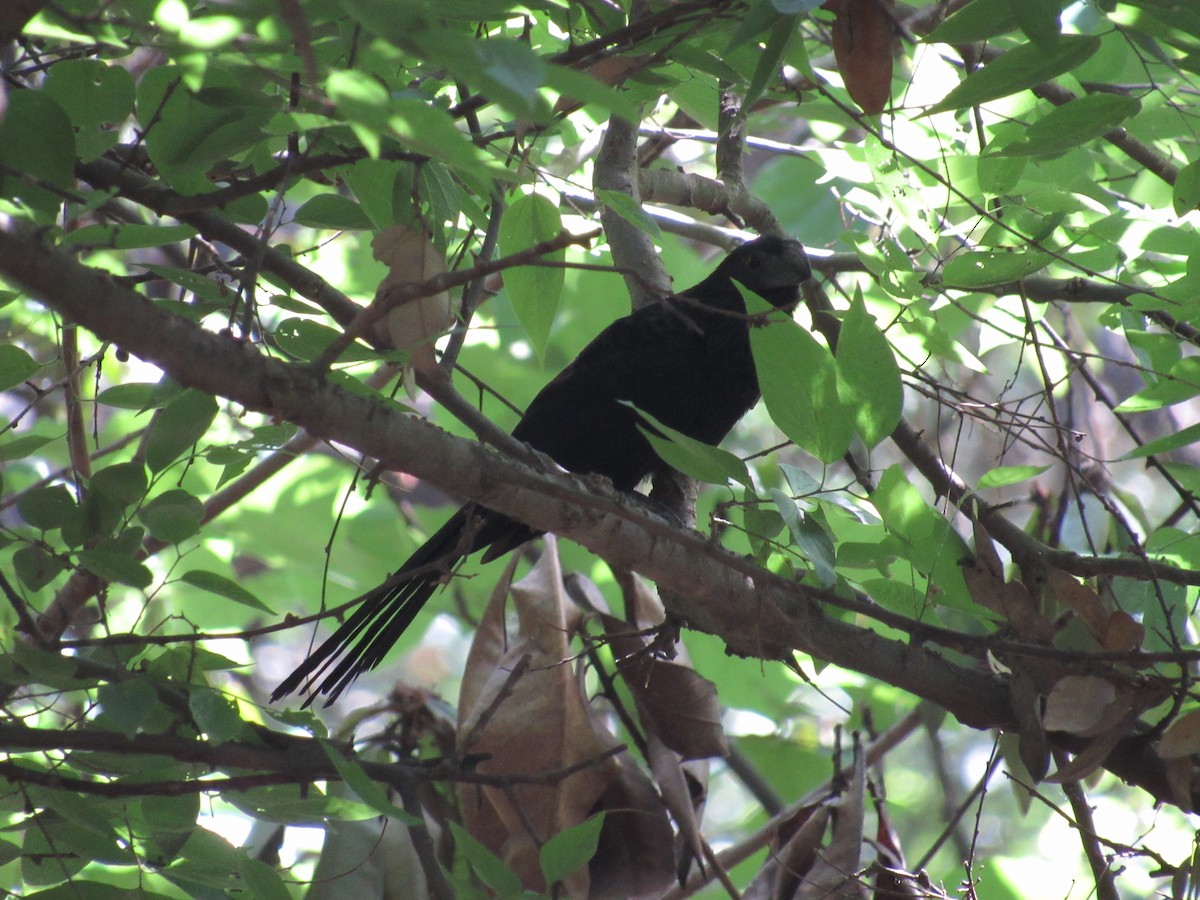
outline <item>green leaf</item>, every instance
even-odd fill
[[[1034,45],[1047,52],[1053,51],[1060,35],[1059,10],[1057,4],[1049,0],[1008,0],[1014,16],[1021,29]]]
[[[336,194],[319,194],[306,202],[296,211],[293,218],[295,222],[313,228],[335,230],[364,230],[372,228],[372,222],[358,203]]]
[[[802,510],[794,499],[778,489],[771,489],[770,494],[788,528],[793,541],[802,554],[812,565],[819,582],[826,587],[832,587],[836,582],[836,553],[832,539],[816,518]]]
[[[406,825],[421,824],[421,820],[410,814],[390,801],[381,787],[370,778],[359,763],[344,756],[340,750],[326,740],[319,740],[344,783],[365,803],[385,815],[391,816]]]
[[[7,462],[24,458],[30,455],[52,440],[52,438],[39,435],[27,435],[0,443],[0,462]]]
[[[548,886],[557,884],[584,866],[595,856],[601,831],[605,820],[605,814],[601,812],[553,836],[542,845],[539,852],[539,863]]]
[[[124,225],[106,224],[85,226],[66,235],[62,242],[64,246],[101,246],[119,249],[138,249],[168,245],[188,240],[197,234],[196,229],[190,226],[146,225],[130,224]]]
[[[188,389],[168,403],[156,416],[146,444],[146,463],[152,472],[160,472],[199,441],[208,430],[218,411],[217,401],[210,395],[196,389]]]
[[[504,283],[515,312],[526,332],[539,360],[543,360],[565,281],[565,271],[559,267],[519,266],[503,270]],[[556,237],[563,231],[561,216],[554,202],[541,194],[529,193],[517,198],[504,212],[499,231],[499,241],[502,255],[509,256]],[[543,257],[548,263],[565,261],[565,247]]]
[[[31,356],[18,346],[11,344],[2,344],[0,348],[0,391],[5,391],[24,382],[40,369],[40,365]]]
[[[653,428],[637,425],[661,459],[673,468],[693,478],[712,484],[723,485],[732,480],[747,486],[752,484],[745,464],[740,458],[726,450],[701,442],[665,425],[647,412],[636,410]],[[637,409],[632,403],[620,401],[633,408]]]
[[[1035,477],[1050,469],[1049,465],[1038,466],[1030,465],[1016,465],[994,468],[985,473],[979,480],[978,485],[979,489],[997,488],[1022,482]]]
[[[943,270],[943,283],[948,287],[972,290],[1015,281],[1033,274],[1048,265],[1054,258],[1049,254],[1041,252],[968,251],[959,253],[947,262]]]
[[[457,823],[451,820],[449,823],[456,845],[481,881],[501,898],[520,896],[522,890],[521,878],[499,858]]]
[[[343,179],[357,199],[361,210],[371,221],[374,228],[380,230],[398,222],[398,210],[403,208],[409,196],[413,168],[411,163],[377,159],[365,159],[344,170]],[[298,312],[305,310],[292,310]]]
[[[139,801],[141,816],[148,828],[146,854],[151,864],[161,867],[167,865],[176,858],[180,850],[197,827],[197,820],[201,810],[201,798],[198,791],[174,796],[146,796]]]
[[[1048,52],[1031,43],[1017,47],[972,73],[925,113],[931,114],[975,106],[1010,95],[1052,79],[1080,65],[1098,50],[1101,42],[1098,37],[1078,35],[1062,35],[1053,50]]]
[[[69,879],[92,861],[89,856],[66,851],[60,844],[65,826],[61,818],[53,813],[40,813],[27,824],[22,847],[21,878],[27,886],[35,886],[52,884]]]
[[[763,52],[759,55],[755,70],[746,89],[743,104],[744,108],[749,111],[766,90],[770,82],[779,77],[781,64],[792,41],[796,37],[799,17],[795,15],[782,15],[772,26]]]
[[[88,489],[101,493],[122,506],[128,506],[139,502],[145,495],[148,485],[147,477],[144,466],[140,463],[127,462],[110,465],[94,473]]]
[[[102,724],[110,730],[133,737],[152,715],[159,704],[158,696],[151,684],[143,678],[136,678],[126,681],[114,682],[101,685],[97,692],[97,700],[104,714]]]
[[[926,575],[941,592],[930,599],[962,609],[973,609],[959,563],[973,556],[966,544],[946,519],[923,499],[917,488],[897,464],[885,471],[871,498],[889,533],[898,539],[905,550],[905,556],[917,570]]]
[[[1160,408],[1182,402],[1200,394],[1200,357],[1184,357],[1172,365],[1168,374],[1146,388],[1121,402],[1116,408],[1116,412],[1143,412]]]
[[[836,352],[836,362],[844,399],[853,409],[855,429],[868,448],[875,446],[894,431],[900,419],[903,403],[903,388],[900,371],[889,343],[866,308],[859,290],[842,325]]]
[[[1200,207],[1200,160],[1196,160],[1187,164],[1179,172],[1173,190],[1173,207],[1177,215],[1182,216],[1191,211]]]
[[[775,314],[765,326],[750,328],[750,340],[763,398],[771,418],[789,439],[824,463],[830,463],[842,457],[849,447],[854,433],[854,412],[839,394],[837,365],[829,350],[793,321]],[[767,302],[748,291],[742,291],[748,310],[753,314],[776,312]]]
[[[261,900],[292,900],[292,896],[284,882],[279,871],[275,867],[253,858],[248,858],[242,865],[240,871],[246,890],[246,895]]]
[[[143,263],[142,266],[148,271],[184,288],[197,296],[217,306],[228,308],[227,286],[202,274],[171,266]],[[186,316],[188,309],[180,310],[176,305],[175,310]]]
[[[787,11],[779,9],[772,0],[760,0],[737,18],[738,24],[721,56],[728,56],[736,49],[776,24],[779,15],[789,15]]]
[[[149,569],[130,554],[113,549],[97,548],[80,551],[78,558],[81,565],[98,577],[106,581],[125,584],[138,589],[146,589],[153,581],[153,576]]]
[[[197,726],[216,745],[241,736],[246,724],[240,716],[237,705],[222,693],[212,688],[198,686],[193,688],[189,696],[188,706]]]
[[[662,232],[657,222],[629,195],[619,191],[608,189],[598,188],[595,192],[598,199],[613,212],[638,229],[656,238],[661,238]]]
[[[1151,455],[1160,454],[1200,441],[1200,424],[1194,424],[1171,434],[1150,441],[1143,445],[1132,450],[1120,457],[1121,460],[1126,460],[1146,457]]]
[[[291,317],[281,322],[276,329],[273,336],[279,348],[294,358],[301,361],[310,361],[319,357],[340,334],[337,330],[309,319],[295,317]],[[361,361],[374,358],[374,353],[361,344],[355,343],[345,349],[338,359],[343,362]]]
[[[66,567],[66,563],[58,557],[51,554],[39,545],[21,547],[13,554],[13,567],[22,583],[32,591],[37,591],[54,580]]]
[[[261,602],[256,596],[235,582],[216,573],[200,570],[191,570],[181,575],[181,580],[198,588],[249,607],[274,615],[274,611]]]
[[[161,407],[183,391],[184,389],[173,382],[155,383],[130,382],[109,387],[101,391],[96,398],[99,403],[117,408],[142,411]]]
[[[583,103],[591,107],[598,107],[628,121],[637,121],[639,117],[638,105],[629,95],[601,82],[587,73],[566,67],[552,64],[545,67],[546,84],[565,98]]]
[[[468,51],[473,50],[478,60],[475,82],[480,90],[518,117],[540,122],[548,122],[548,111],[545,98],[538,92],[546,80],[546,64],[526,43],[510,38],[492,38],[483,41],[475,40],[467,44]]]
[[[145,132],[146,150],[161,175],[181,193],[199,194],[211,191],[215,188],[207,175],[210,166],[230,159],[256,146],[264,137],[264,129],[273,114],[273,108],[262,105],[263,95],[239,84],[231,75],[211,66],[206,73],[203,92],[195,92],[187,87],[193,73],[183,66],[164,65],[150,68],[140,79],[137,91],[137,115],[143,126],[153,121],[160,124]]]
[[[1105,135],[1127,119],[1137,114],[1142,104],[1135,98],[1102,93],[1088,95],[1054,108],[1045,116],[1032,124],[1025,132],[1024,140],[1009,144],[997,151],[995,155],[1025,155],[1030,156],[1058,154]]]
[[[1017,26],[1017,19],[1010,0],[974,0],[947,18],[925,38],[926,42],[933,43],[961,44],[978,42],[1014,30]],[[1048,4],[1050,0],[1042,0]]]
[[[82,547],[92,541],[109,537],[121,524],[124,504],[114,500],[100,490],[89,490],[80,506],[79,513],[63,523],[61,534],[64,543],[73,548]]]
[[[8,105],[0,124],[0,163],[14,171],[63,188],[73,188],[75,157],[75,135],[69,118],[60,105],[48,94],[35,90],[8,91]],[[11,175],[0,174],[0,196],[22,198],[31,206],[44,212],[55,212],[62,203],[62,198],[48,189]]]
[[[152,536],[169,544],[176,544],[198,533],[204,510],[201,501],[183,489],[173,489],[158,495],[138,511],[138,518],[146,527]]]
[[[65,486],[55,485],[47,487],[33,489],[23,494],[18,501],[18,510],[25,521],[34,528],[44,531],[62,527],[77,511],[78,507],[74,496]]]

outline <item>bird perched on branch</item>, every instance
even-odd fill
[[[691,438],[717,445],[760,397],[748,333],[751,326],[737,282],[779,308],[791,311],[799,301],[799,285],[812,274],[801,243],[768,235],[738,246],[701,283],[613,322],[535,397],[512,434],[572,472],[607,476],[618,490],[630,491],[663,464],[639,428],[638,409]],[[412,621],[445,577],[466,556],[486,548],[485,561],[496,558],[538,535],[536,529],[473,503],[466,504],[383,584],[366,594],[359,608],[271,695],[274,701],[298,689],[326,695],[329,704],[358,676],[377,665]]]

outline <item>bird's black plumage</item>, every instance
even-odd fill
[[[717,445],[758,399],[759,389],[751,352],[744,303],[735,281],[780,308],[792,309],[799,300],[799,285],[811,275],[808,260],[800,243],[769,235],[739,246],[700,284],[613,322],[535,397],[512,434],[572,472],[606,475],[618,490],[630,491],[662,464],[639,428],[635,407],[690,438]],[[274,691],[273,701],[301,688],[326,694],[331,702],[359,675],[377,665],[425,604],[445,575],[465,556],[487,547],[486,559],[494,558],[538,535],[534,529],[471,502],[457,512],[383,584],[369,593],[350,618]]]

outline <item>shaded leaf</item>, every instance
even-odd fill
[[[599,813],[572,827],[564,830],[553,836],[542,845],[539,856],[543,874],[548,885],[558,884],[588,863],[596,853],[600,833],[605,820],[605,813]]]
[[[24,350],[13,344],[2,344],[0,348],[0,391],[5,391],[27,380],[40,369],[40,365]]]
[[[189,389],[172,400],[157,414],[146,443],[146,463],[152,472],[162,471],[196,443],[207,432],[218,411],[217,401],[210,395],[196,389]]]

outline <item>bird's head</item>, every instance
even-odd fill
[[[773,235],[767,235],[745,243],[734,249],[721,264],[715,273],[733,279],[778,307],[786,308],[795,306],[799,300],[799,285],[811,276],[811,265],[802,244],[797,241]]]

